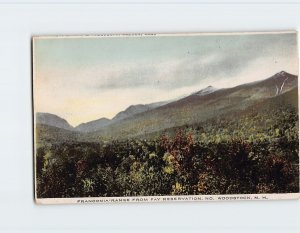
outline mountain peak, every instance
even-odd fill
[[[256,83],[255,85],[263,86],[269,90],[271,96],[275,96],[283,93],[297,86],[298,86],[298,77],[285,71],[281,71],[268,78],[257,82]]]
[[[131,105],[124,110],[127,111],[134,111],[136,109],[144,107],[146,105],[140,104],[136,104],[138,105]]]
[[[284,71],[280,71],[279,73],[280,75],[284,75],[288,73]]]
[[[42,124],[52,126],[59,128],[62,128],[68,130],[73,130],[73,127],[64,119],[54,114],[42,112],[37,112],[36,115],[36,123],[38,124]]]
[[[282,77],[293,76],[295,76],[287,72],[282,70],[282,71],[279,72],[274,75],[276,77]]]
[[[206,87],[207,88],[202,89],[199,91],[195,93],[194,94],[194,95],[203,96],[211,93],[217,91],[215,90],[219,90],[218,89],[210,85]]]

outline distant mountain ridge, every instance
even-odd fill
[[[107,118],[102,118],[77,125],[76,127],[72,127],[66,120],[54,114],[38,112],[36,116],[37,120],[36,123],[39,124],[47,125],[68,130],[76,131],[85,133],[89,132],[93,132],[101,129],[106,126],[133,116],[140,113],[162,106],[168,103],[168,101],[160,101],[162,102],[157,102],[149,104],[144,104],[132,105],[125,109],[125,110],[118,113],[111,120]]]
[[[270,98],[280,95],[298,86],[298,77],[285,72],[281,72],[264,80],[243,84],[235,87],[219,89],[205,95],[197,95],[193,94],[178,100],[142,113],[136,114],[133,118],[128,118],[105,127],[101,130],[95,132],[92,134],[106,138],[117,138],[136,137],[173,127],[187,125],[205,121],[210,118],[216,117],[230,112],[237,113],[243,110],[257,102],[263,99]],[[277,91],[276,86],[281,88],[280,94]]]
[[[36,112],[36,124],[42,124],[51,126],[63,129],[69,130],[73,130],[73,127],[64,119],[56,115],[55,114],[38,112],[37,114]]]
[[[101,118],[97,120],[81,124],[74,128],[67,123],[67,121],[57,116],[52,118],[53,114],[49,114],[43,117],[43,113],[37,113],[37,123],[48,125],[64,129],[87,133],[92,137],[119,137],[136,136],[154,132],[173,127],[187,124],[191,124],[230,112],[240,111],[255,103],[256,101],[277,96],[282,94],[298,86],[298,77],[283,71],[282,71],[266,79],[250,83],[246,83],[235,87],[219,89],[210,86],[177,100],[161,102],[143,105],[144,104],[132,105],[123,111],[119,112],[115,117],[110,120],[106,118]]]
[[[160,102],[148,104],[143,105],[145,104],[132,105],[128,107],[128,108],[123,111],[119,112],[113,119],[112,117],[112,122],[116,122],[122,120],[140,113],[145,112],[150,110],[164,105],[168,103],[167,101],[162,101],[164,102]]]
[[[82,123],[74,128],[74,130],[82,132],[91,132],[99,130],[103,127],[109,124],[110,124],[111,120],[107,118],[100,118],[100,119],[92,121],[86,123]]]

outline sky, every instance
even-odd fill
[[[65,119],[73,126],[86,122],[104,117],[111,119],[119,112],[134,104],[144,104],[173,99],[187,95],[211,85],[217,88],[224,88],[267,78],[283,70],[290,73],[298,75],[298,54],[296,33],[233,34],[209,34],[132,36],[122,37],[118,36],[84,37],[38,37],[34,39],[33,51],[34,63],[34,107],[36,112],[46,112],[55,114]]]

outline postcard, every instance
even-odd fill
[[[83,36],[35,36],[32,40],[33,73],[34,167],[35,199],[37,204],[154,202],[299,199],[299,136],[298,91],[298,60],[297,31],[277,32],[157,34],[134,34]]]

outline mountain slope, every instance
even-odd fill
[[[75,141],[80,141],[84,140],[84,137],[78,132],[73,131],[64,129],[49,125],[43,124],[36,124],[35,132],[36,138],[36,143],[40,143],[44,141],[56,143],[68,142]]]
[[[150,110],[164,105],[168,103],[169,102],[156,102],[158,103],[154,103],[143,105],[144,104],[132,105],[128,107],[128,108],[123,111],[119,112],[112,120],[112,122],[117,122],[122,120],[133,116],[140,113],[145,112]]]
[[[91,136],[95,136],[119,138],[134,137],[162,130],[168,128],[201,122],[211,118],[232,112],[237,112],[242,111],[256,102],[260,100],[276,96],[284,93],[290,90],[296,86],[298,81],[297,76],[292,75],[285,72],[281,72],[267,79],[260,81],[241,85],[231,88],[217,90],[205,95],[197,95],[193,94],[184,98],[145,112],[137,114],[133,117],[119,121],[105,127],[101,130],[94,132]]]
[[[37,114],[36,112],[36,124],[40,124],[52,126],[54,127],[63,129],[68,130],[73,130],[74,128],[64,119],[58,116],[53,114],[47,113],[38,112]]]
[[[81,132],[91,132],[99,130],[105,126],[111,123],[111,120],[110,120],[106,118],[100,118],[100,119],[92,121],[85,123],[83,123],[75,127],[75,130]]]
[[[140,104],[138,105],[132,105],[128,107],[128,108],[123,111],[120,112],[111,120],[115,122],[120,121],[136,114],[150,110],[152,108],[150,108],[145,105]]]
[[[158,103],[153,103],[144,105],[142,104],[136,105],[132,105],[123,111],[120,112],[113,118],[111,120],[107,118],[102,118],[92,121],[84,123],[81,124],[75,127],[76,131],[85,133],[92,132],[100,130],[106,126],[107,126],[116,122],[121,121],[127,118],[129,118],[135,115],[140,113],[145,112],[163,105],[167,103],[168,102],[156,102]]]
[[[213,135],[226,132],[225,134],[234,135],[234,131],[243,133],[246,137],[252,134],[258,134],[270,132],[270,127],[278,127],[278,123],[275,123],[276,120],[282,121],[288,114],[293,112],[298,113],[298,88],[294,86],[294,88],[280,95],[264,99],[259,100],[245,109],[240,111],[230,112],[222,115],[207,119],[206,121],[190,124],[188,130],[192,129],[198,131],[198,136],[205,132],[210,135]],[[151,139],[159,137],[163,134],[166,134],[173,137],[179,130],[185,130],[186,126],[176,126],[171,128],[170,128],[148,134],[141,136],[145,139]],[[277,118],[279,114],[281,118]],[[294,122],[292,119],[291,124]],[[240,128],[244,127],[243,130]]]

